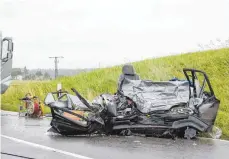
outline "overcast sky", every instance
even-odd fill
[[[47,0],[0,0],[0,30],[4,36],[13,36],[15,47],[13,67],[22,67],[26,66],[30,69],[35,68],[53,68],[54,64],[53,59],[49,59],[48,56],[65,56],[60,61],[59,68],[81,68],[98,67],[99,65],[103,67],[122,63],[130,61],[134,61],[157,56],[163,56],[183,52],[198,50],[198,43],[206,44],[217,38],[224,40],[229,39],[229,0],[113,0]]]

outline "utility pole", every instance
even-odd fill
[[[54,59],[55,67],[55,80],[58,76],[58,61],[59,63],[58,58],[63,58],[63,56],[57,56],[59,57],[56,56],[54,57],[48,57],[50,58],[54,58],[55,60]]]

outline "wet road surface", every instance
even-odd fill
[[[111,136],[95,136],[87,137],[83,136],[79,137],[65,137],[48,133],[47,131],[50,127],[50,118],[38,119],[30,119],[22,117],[18,117],[18,114],[9,112],[1,111],[1,129],[2,133],[1,138],[1,152],[7,153],[11,153],[32,158],[64,158],[99,159],[143,159],[147,158],[166,159],[229,159],[229,141],[223,141],[207,139],[185,140],[179,139],[175,140],[169,139],[163,139],[148,137],[149,138],[132,136],[127,137]],[[1,154],[1,158],[14,158],[7,155]]]

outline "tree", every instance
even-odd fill
[[[27,76],[29,72],[27,68],[26,67],[25,65],[24,70],[24,76]]]
[[[212,39],[209,44],[204,44],[206,45],[200,44],[197,45],[202,49],[200,50],[209,49],[217,49],[227,47],[229,47],[229,39],[228,39],[224,41],[220,40],[222,39],[217,38],[215,43]]]
[[[36,79],[36,75],[35,74],[31,74],[30,77],[31,80],[35,80]]]
[[[50,79],[50,75],[46,72],[44,74],[44,79]]]
[[[23,70],[23,76],[24,74],[23,80],[29,79],[29,72],[27,68],[26,69],[26,65]]]
[[[35,75],[39,77],[43,75],[41,71],[40,70],[36,72]]]
[[[11,75],[13,79],[17,79],[17,76],[22,75],[22,72],[20,68],[13,68],[11,74]]]

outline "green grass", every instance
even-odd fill
[[[202,70],[206,72],[209,77],[216,95],[221,101],[220,108],[215,124],[221,128],[223,132],[223,138],[229,138],[229,51],[228,47],[223,49],[200,52],[182,54],[178,55],[146,60],[132,63],[135,67],[136,71],[142,79],[151,79],[155,81],[167,80],[175,76],[179,78],[185,78],[182,71],[183,67],[190,68],[194,68]],[[114,66],[116,67],[97,69],[88,73],[82,73],[76,76],[70,77],[63,77],[56,80],[50,81],[41,82],[39,81],[35,82],[31,81],[25,82],[19,82],[15,81],[6,92],[2,97],[2,105],[1,109],[8,110],[17,111],[18,107],[17,107],[21,102],[17,99],[24,96],[28,92],[38,96],[43,100],[47,93],[51,91],[55,91],[57,83],[61,82],[64,89],[70,92],[71,87],[75,88],[85,97],[90,100],[101,93],[107,92],[112,93],[116,92],[117,86],[117,82],[118,78],[121,73],[121,66]],[[50,111],[46,107],[46,112]]]

